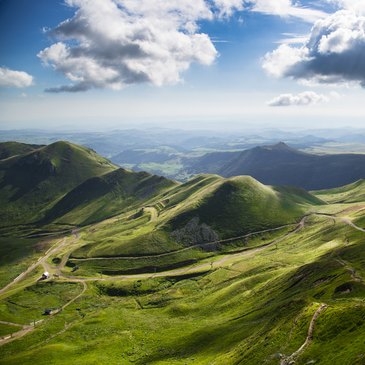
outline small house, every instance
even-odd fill
[[[45,280],[49,278],[50,276],[49,271],[48,273],[47,271],[43,273],[41,279],[41,280]]]

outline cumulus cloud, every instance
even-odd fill
[[[228,18],[238,11],[251,11],[283,17],[293,17],[311,23],[328,15],[317,9],[302,6],[300,2],[292,0],[154,0],[63,0],[70,7],[75,8],[74,16],[62,22],[53,29],[47,30],[47,34],[55,40],[53,44],[39,52],[38,56],[44,64],[63,74],[71,82],[67,85],[46,89],[50,92],[70,92],[85,91],[92,88],[101,88],[120,89],[130,84],[147,83],[159,86],[181,82],[183,72],[194,63],[210,65],[216,60],[218,53],[211,38],[199,30],[200,22]],[[335,2],[345,2],[348,0],[325,0]]]
[[[23,71],[19,71],[11,70],[7,68],[0,67],[0,87],[10,87],[23,88],[31,86],[33,82],[33,77],[27,73]]]
[[[349,10],[341,10],[321,20],[317,21],[313,27],[309,38],[303,46],[299,47],[295,47],[285,44],[280,45],[277,49],[272,52],[266,54],[263,60],[263,67],[267,73],[276,77],[290,77],[294,79],[313,81],[319,83],[333,83],[356,82],[365,87],[365,16]]]
[[[318,94],[312,91],[306,91],[295,95],[290,93],[282,94],[268,102],[268,106],[306,106],[320,103],[329,101],[328,97],[324,95]]]
[[[331,3],[338,6],[340,9],[344,9],[353,11],[359,14],[365,14],[365,2],[362,0],[327,0],[327,2]]]
[[[64,74],[73,84],[47,90],[51,92],[83,91],[93,88],[103,88],[120,89],[129,84],[147,82],[158,86],[177,83],[181,80],[181,73],[188,69],[192,63],[211,65],[218,54],[208,35],[199,32],[197,22],[204,19],[209,20],[215,16],[204,0],[151,0],[65,0],[68,5],[77,8],[75,15],[61,23],[48,33],[57,39],[56,43],[41,51],[38,55],[45,64]],[[236,3],[229,1],[217,0],[216,8],[223,14],[228,14]]]

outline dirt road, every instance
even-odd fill
[[[329,306],[323,302],[318,309],[317,309],[312,318],[309,326],[307,336],[304,342],[300,347],[300,348],[290,355],[288,356],[283,355],[281,359],[280,365],[288,365],[293,364],[295,363],[295,359],[303,352],[305,348],[309,345],[313,338],[313,334],[315,326],[316,321],[321,313]]]
[[[4,293],[6,291],[15,284],[19,282],[23,279],[31,272],[36,268],[41,265],[45,268],[48,268],[46,261],[49,257],[57,252],[65,246],[66,242],[66,238],[63,238],[63,239],[55,243],[51,248],[47,250],[43,256],[39,258],[36,262],[31,265],[23,272],[19,275],[13,280],[0,290],[0,294]]]

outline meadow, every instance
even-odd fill
[[[321,304],[327,305],[316,320],[312,338],[302,352],[295,358],[296,364],[363,364],[365,360],[364,346],[365,333],[364,234],[362,227],[365,222],[362,212],[365,206],[362,200],[352,201],[354,196],[350,191],[359,186],[349,186],[345,195],[351,202],[344,200],[344,189],[317,193],[317,197],[332,202],[308,207],[303,220],[294,220],[289,226],[251,236],[226,245],[215,251],[208,251],[201,247],[184,247],[168,239],[166,232],[162,229],[170,216],[168,204],[161,208],[157,217],[147,210],[139,214],[125,214],[80,229],[77,237],[70,235],[66,237],[67,244],[47,258],[47,265],[53,273],[60,272],[60,276],[41,282],[34,281],[41,271],[31,273],[27,282],[19,283],[1,295],[1,320],[24,325],[35,320],[44,319],[31,332],[20,338],[1,345],[1,364],[82,364],[279,364],[301,347],[306,338],[310,322]],[[58,308],[73,301],[56,315],[42,316],[46,307]],[[2,323],[1,332],[3,336],[15,330]],[[178,207],[172,204],[174,212],[186,210],[186,205]],[[172,267],[168,265],[177,262],[185,263]],[[80,267],[74,271],[75,263]],[[82,293],[82,285],[87,287]]]

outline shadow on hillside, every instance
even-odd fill
[[[50,160],[37,160],[36,155],[33,156],[25,158],[18,161],[18,163],[6,170],[1,183],[0,184],[0,189],[10,186],[15,189],[15,193],[10,197],[9,201],[12,202],[16,201],[35,189],[43,181],[56,174],[56,169]]]

